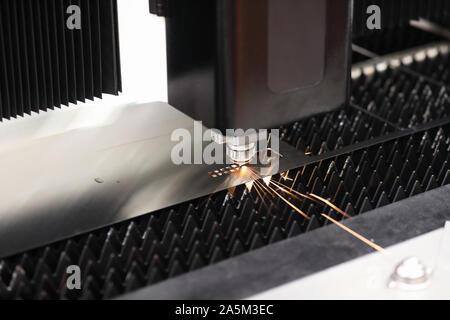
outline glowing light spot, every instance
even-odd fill
[[[401,64],[400,60],[398,59],[393,59],[390,61],[390,65],[392,68],[396,68],[400,66]]]
[[[270,184],[272,177],[273,176],[269,176],[264,178],[263,179],[263,180],[267,186]]]
[[[414,58],[416,59],[414,60],[421,62],[425,60],[426,58],[426,52],[423,50],[415,54]]]
[[[414,61],[413,57],[410,55],[408,55],[402,58],[402,63],[405,65],[409,65],[413,63]]]
[[[434,58],[439,54],[439,50],[436,48],[432,48],[427,51],[427,56],[430,58]]]
[[[388,66],[386,62],[382,62],[376,65],[376,70],[379,72],[384,72],[388,67]]]
[[[373,66],[366,66],[368,67],[364,67],[363,71],[364,75],[369,76],[373,74],[374,74],[375,70],[375,67]]]
[[[357,68],[359,69],[356,69],[352,70],[351,76],[354,80],[359,78],[360,76],[361,78],[362,73],[361,69]]]

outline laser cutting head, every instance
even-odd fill
[[[224,135],[226,129],[242,128],[269,129],[316,114],[333,110],[340,107],[347,99],[349,76],[349,60],[351,29],[351,0],[201,0],[188,2],[181,0],[167,2],[160,0],[158,6],[153,6],[154,12],[166,15],[168,78],[169,103],[196,120],[201,120],[207,127],[220,129]]]

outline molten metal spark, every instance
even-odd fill
[[[282,196],[278,193],[272,188],[271,189],[270,185],[265,186],[262,184],[260,185],[264,186],[267,190],[267,188],[269,189],[277,196],[281,199],[292,208],[299,213],[308,220],[311,220],[311,218],[305,213],[298,208],[289,201]],[[258,175],[250,169],[254,174],[258,177]],[[257,182],[257,180],[254,181]]]
[[[260,197],[263,204],[266,208],[266,209],[270,211],[270,208],[265,201],[262,195],[258,189],[258,188],[262,188],[261,187],[257,185],[259,184],[254,184],[255,188],[256,191],[259,197]],[[261,191],[263,191],[262,189]]]
[[[263,180],[267,186],[270,184],[272,177],[273,176],[268,176],[264,178],[263,179]]]
[[[232,188],[228,188],[228,192],[232,195],[230,196],[233,196],[236,189],[236,187],[230,187]]]
[[[332,222],[342,229],[349,233],[360,240],[373,248],[378,251],[385,251],[383,250],[385,249],[380,246],[367,239],[354,231],[347,227],[330,217],[324,214],[321,215]]]
[[[310,194],[310,196],[315,198],[323,202],[335,210],[340,213],[345,217],[347,218],[351,218],[351,216],[343,211],[344,210],[339,209],[339,208],[329,201],[319,196],[314,194]]]
[[[282,191],[286,193],[290,196],[301,202],[302,201],[304,201],[304,198],[301,198],[293,193],[292,193],[279,185],[276,183],[272,181],[271,183],[275,186]]]
[[[271,148],[267,148],[266,151],[270,151],[276,154],[279,158],[283,158],[284,156],[280,153],[276,151]]]
[[[311,218],[305,213],[294,205],[293,204],[278,193],[272,188],[270,186],[266,186],[273,192],[281,199],[293,209],[297,212],[299,213],[308,220],[311,220]]]
[[[250,168],[249,167],[249,172],[252,177],[253,178],[255,183],[260,186],[260,188],[264,190],[264,189],[273,197],[275,197],[275,195],[266,188],[265,188],[264,184],[260,183],[258,180],[262,178]],[[263,179],[263,180],[267,178],[267,177]]]
[[[277,196],[290,206],[292,208],[299,213],[308,220],[311,220],[311,218],[305,213],[299,209],[294,205],[275,191],[274,191]]]
[[[258,185],[261,191],[262,189],[262,192],[266,191],[272,198],[275,198],[277,196],[271,192],[267,187],[266,185],[256,180],[255,181],[257,187]],[[269,200],[273,207],[278,208],[278,207],[274,201],[270,198],[269,199]]]
[[[305,195],[293,189],[293,184],[292,187],[284,186],[289,189],[290,187],[291,191],[285,189],[283,184],[277,182],[271,181],[271,177],[267,177],[263,179],[266,185],[265,185],[257,180],[262,178],[255,172],[250,168],[248,168],[251,174],[255,176],[254,185],[252,181],[252,183],[264,203],[263,198],[258,190],[259,187],[262,191],[266,190],[269,194],[273,193],[281,199],[293,209],[304,217],[308,220],[312,220],[308,215],[298,208],[288,200],[286,199],[270,186],[271,183],[282,191],[290,195],[299,200],[303,200],[294,195],[294,193],[301,196],[301,197],[309,199],[322,205],[327,205],[343,215],[348,218],[352,217],[340,209],[328,200],[314,194]],[[383,251],[385,249],[369,240],[325,214],[321,215],[355,237],[373,248],[378,251]],[[295,183],[296,177],[294,183]]]
[[[296,175],[292,184],[290,188],[291,192],[292,191],[294,187],[300,173],[300,171],[297,171]]]
[[[276,185],[278,188],[286,190],[285,192],[293,196],[293,194],[295,194],[299,196],[310,200],[320,205],[324,205],[323,204],[314,198],[310,197],[309,195],[303,194],[295,190],[292,190],[292,192],[288,191],[285,189],[283,188],[289,188],[289,187],[281,183],[272,181],[272,184]]]
[[[291,177],[290,179],[289,176],[289,169],[287,172],[283,173],[280,174],[281,178],[285,181],[288,180],[292,181]]]
[[[327,205],[338,212],[342,214],[343,216],[347,218],[351,218],[351,216],[339,208],[328,200],[321,197],[317,195],[313,194],[306,195],[299,192],[295,190],[292,190],[292,193],[294,193],[302,197],[304,197],[317,203],[321,205]],[[276,183],[272,181],[272,183],[279,186],[280,185],[285,187],[287,188],[289,187],[285,185],[278,182]]]

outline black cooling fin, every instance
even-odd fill
[[[44,111],[79,101],[83,102],[87,99],[101,98],[103,93],[118,95],[121,90],[121,79],[118,32],[117,0],[0,0],[0,120],[14,118],[35,112]],[[81,29],[70,30],[65,23],[71,14],[66,12],[70,5],[77,5],[81,10]]]

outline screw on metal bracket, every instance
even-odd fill
[[[416,257],[408,257],[398,264],[395,269],[389,280],[388,287],[392,288],[396,288],[406,290],[419,290],[425,288],[429,283],[431,278],[432,270],[426,267],[426,265]]]

